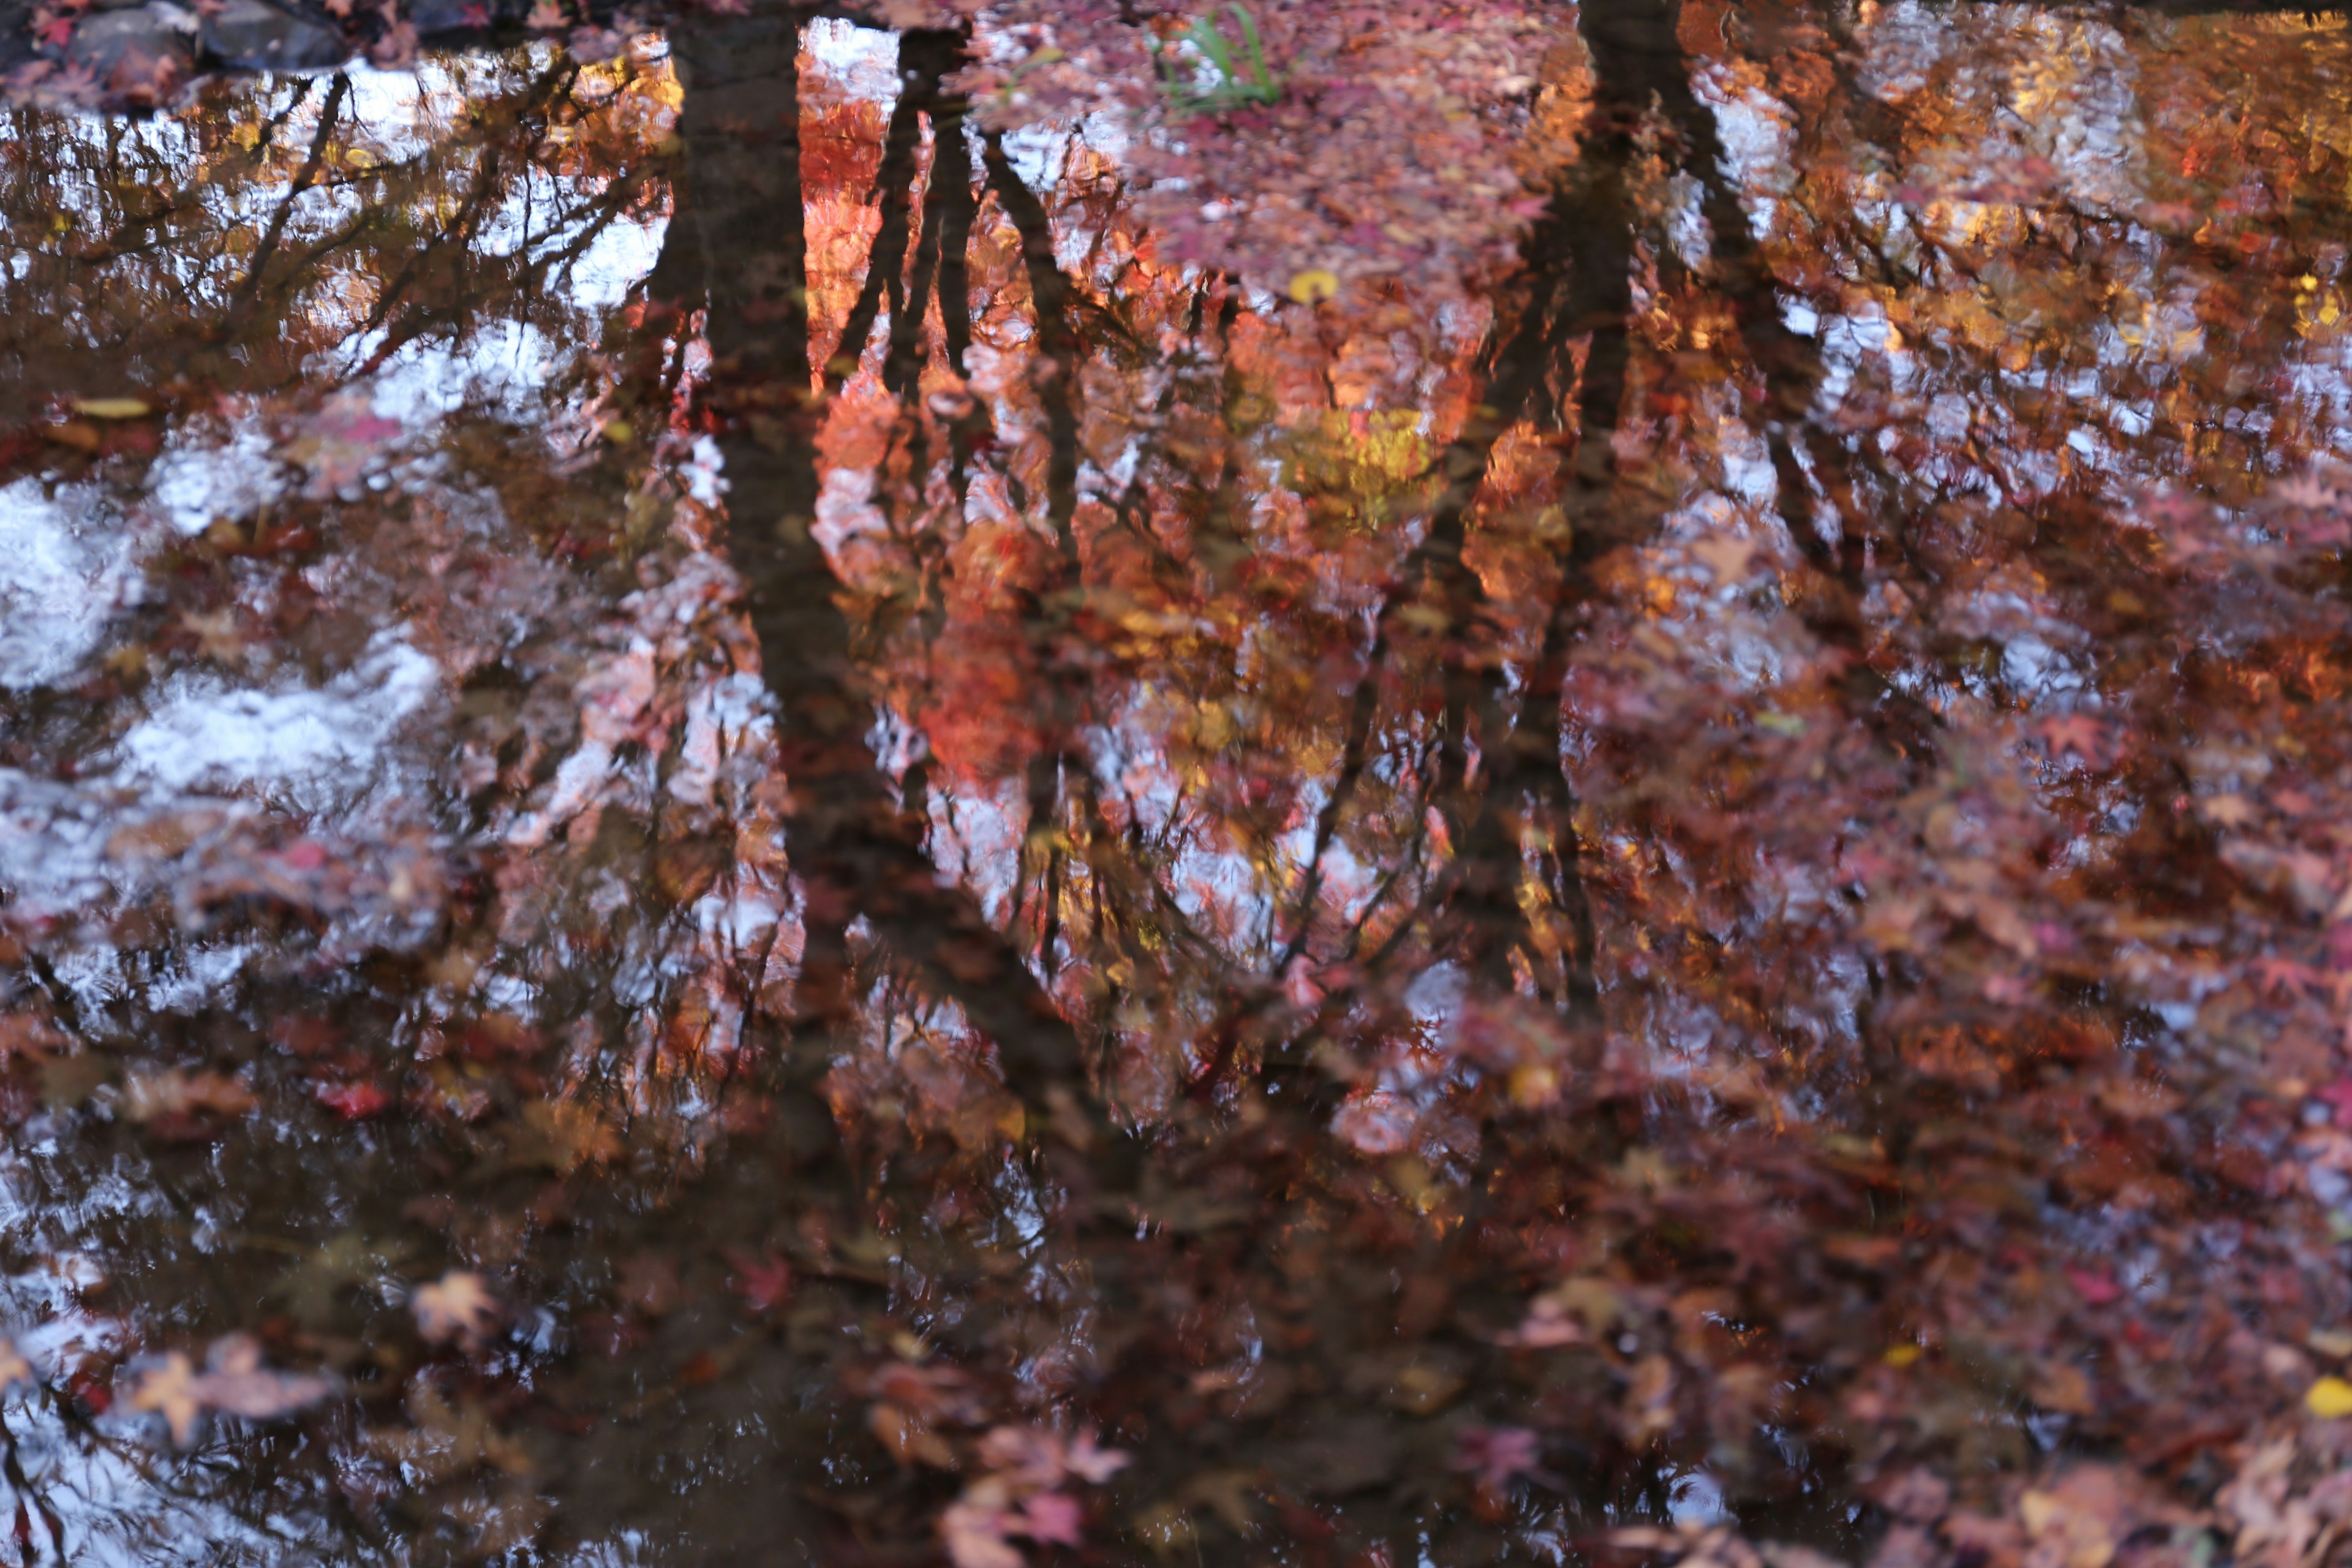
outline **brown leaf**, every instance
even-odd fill
[[[146,1122],[167,1117],[188,1117],[203,1111],[227,1117],[241,1116],[255,1109],[257,1102],[243,1080],[218,1073],[170,1068],[158,1071],[135,1071],[127,1078],[124,1088],[125,1114],[133,1121]]]

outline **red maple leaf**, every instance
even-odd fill
[[[314,1086],[312,1093],[319,1101],[346,1121],[361,1121],[381,1114],[393,1105],[393,1096],[381,1085],[371,1079],[347,1084],[321,1083]]]
[[[789,1263],[772,1251],[758,1258],[731,1247],[725,1254],[737,1271],[729,1283],[729,1289],[742,1299],[750,1310],[758,1315],[767,1315],[790,1300],[794,1279]]]
[[[2308,965],[2296,961],[2267,957],[2255,960],[2252,967],[2259,986],[2263,993],[2274,997],[2287,995],[2316,984],[2320,978],[2318,972]]]
[[[2084,713],[2052,716],[2040,721],[2032,728],[2044,741],[2053,762],[2071,752],[2093,768],[2102,766],[2108,752],[2107,729],[2100,721]]]

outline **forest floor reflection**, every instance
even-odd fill
[[[30,77],[0,149],[0,1468],[26,1562],[1202,1562],[2093,1568],[2117,1562],[2320,1568],[2352,1522],[2352,728],[2345,725],[2352,37],[2339,18],[1771,4],[1741,11],[1591,0],[1549,17],[1508,124],[1534,192],[1515,261],[1360,190],[1213,264],[1225,195],[1175,222],[1183,129],[971,99],[964,36],[766,10],[374,67],[207,82],[152,117],[89,114]]]

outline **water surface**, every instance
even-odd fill
[[[1553,194],[1512,272],[1437,289],[1362,281],[1327,303],[1161,256],[1121,173],[1130,132],[1108,117],[988,132],[947,87],[956,40],[777,13],[701,21],[585,64],[548,42],[309,76],[216,80],[147,119],[14,107],[0,155],[0,1026],[8,1482],[27,1560],[555,1562],[1553,1562],[1647,1550],[1626,1527],[1718,1525],[1852,1561],[1910,1517],[1887,1486],[1915,1467],[1987,1510],[2052,1464],[2091,1458],[2210,1489],[2230,1418],[2301,1395],[2305,1336],[2339,1312],[2347,1185],[2322,1089],[2337,1071],[2340,630],[2133,565],[2161,506],[2238,509],[2352,454],[2345,363],[2348,39],[2341,19],[1908,5],[1656,19],[1628,4],[1560,16],[1528,155]]]

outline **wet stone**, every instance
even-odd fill
[[[196,24],[194,15],[174,5],[155,0],[133,9],[101,10],[82,19],[67,47],[68,63],[86,67],[101,80],[119,88],[168,75],[184,75],[194,59],[192,34]]]
[[[28,8],[19,5],[0,3],[0,69],[13,68],[34,58],[34,52],[29,30],[30,20]]]
[[[257,0],[226,0],[226,4],[204,23],[200,42],[207,58],[220,65],[239,69],[317,69],[341,63],[352,53],[339,31],[320,23]]]
[[[498,23],[520,19],[522,12],[514,6],[497,4],[497,0],[419,0],[406,11],[407,18],[422,37],[441,37],[479,30]]]

